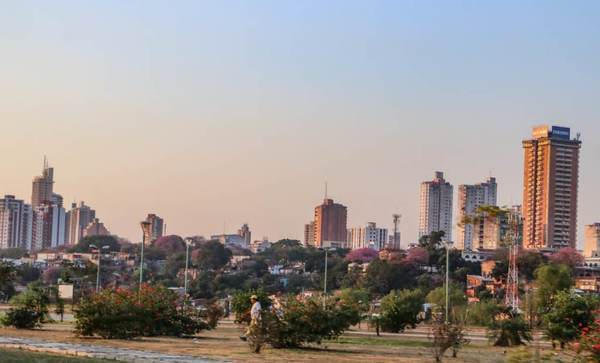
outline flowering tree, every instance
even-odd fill
[[[596,310],[595,313],[595,320],[588,326],[581,329],[581,333],[578,342],[573,345],[575,349],[578,353],[584,357],[583,361],[587,360],[584,358],[590,358],[589,361],[596,362],[600,361],[600,311]]]
[[[575,249],[570,247],[566,247],[559,250],[550,257],[550,261],[554,263],[567,265],[573,270],[576,266],[582,264],[584,261],[584,257]]]
[[[154,247],[164,252],[166,256],[169,256],[176,253],[185,251],[185,243],[183,239],[179,236],[175,235],[169,235],[167,236],[163,236],[158,238],[154,243]]]
[[[345,257],[346,261],[353,262],[359,262],[364,263],[369,262],[377,258],[378,254],[376,250],[369,248],[358,248],[360,249],[355,249],[348,253]]]
[[[419,247],[414,247],[409,249],[408,249],[406,258],[405,259],[406,263],[409,263],[419,265],[424,265],[428,263],[429,259],[429,254],[425,248]]]

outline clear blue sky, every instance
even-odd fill
[[[372,221],[391,228],[391,214],[398,212],[404,216],[401,226],[405,242],[416,238],[419,182],[431,178],[435,170],[443,170],[453,185],[480,182],[492,172],[498,179],[500,204],[521,202],[522,169],[521,140],[529,135],[531,126],[540,123],[560,124],[582,133],[579,227],[600,220],[600,171],[598,159],[600,155],[600,1],[388,1],[211,1],[84,1],[6,1],[0,14],[0,121],[3,139],[0,143],[0,192],[30,199],[31,178],[38,173],[44,153],[56,169],[56,189],[68,200],[83,200],[93,206],[111,231],[138,241],[138,223],[148,211],[164,216],[170,233],[207,235],[237,228],[242,222],[249,222],[256,238],[301,237],[303,224],[312,217],[312,208],[322,200],[324,180],[329,182],[330,195],[349,207],[349,227]]]

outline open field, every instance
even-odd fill
[[[32,352],[13,349],[0,349],[0,362],[5,363],[107,363],[110,362],[106,360],[78,357],[67,357],[59,355]]]
[[[47,324],[40,330],[19,330],[8,328],[0,328],[0,335],[7,336],[25,337],[78,344],[90,344],[114,347],[202,357],[210,357],[238,362],[319,362],[323,361],[338,362],[433,362],[432,353],[427,339],[400,335],[388,335],[380,337],[352,332],[344,335],[337,340],[300,349],[277,349],[265,348],[260,355],[252,353],[246,344],[239,339],[240,330],[234,325],[226,322],[213,331],[203,332],[196,337],[188,339],[160,337],[131,340],[106,340],[95,338],[78,338],[73,335],[70,324]],[[449,362],[505,362],[508,354],[518,348],[501,348],[493,347],[481,340],[474,340],[471,344],[461,351],[457,359],[449,358],[443,360]],[[570,362],[573,358],[561,352],[551,352],[546,345],[539,349],[541,355],[551,355],[558,361]],[[535,346],[527,348],[533,353]]]

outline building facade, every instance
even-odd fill
[[[88,206],[82,201],[78,206],[75,202],[71,205],[71,209],[66,216],[67,233],[66,238],[66,243],[72,245],[77,244],[81,238],[85,237],[84,231],[89,224],[96,218],[96,212]]]
[[[347,234],[347,248],[355,249],[362,248],[370,248],[376,250],[380,250],[386,247],[386,240],[388,237],[388,230],[385,228],[377,228],[376,223],[370,221],[366,226],[348,229]]]
[[[150,244],[157,239],[163,236],[164,226],[164,220],[155,214],[148,214],[146,218],[146,222],[150,223],[148,230],[144,233],[146,234],[145,239],[146,244]]]
[[[31,206],[22,200],[17,199],[12,195],[7,195],[0,200],[0,249],[5,248],[24,248],[29,250],[31,247],[32,219],[33,215]]]
[[[252,242],[251,237],[251,232],[249,228],[248,224],[243,224],[239,230],[238,231],[238,235],[243,238],[245,247],[249,247],[250,246]]]
[[[497,185],[495,177],[491,177],[485,182],[473,185],[459,185],[458,192],[458,217],[459,223],[457,229],[456,244],[456,248],[460,249],[469,250],[473,250],[473,235],[474,225],[470,223],[463,223],[466,218],[472,217],[480,206],[484,205],[497,206]]]
[[[89,223],[88,224],[83,230],[83,237],[100,236],[110,236],[110,232],[98,218],[94,218],[94,220]]]
[[[35,244],[36,249],[41,249],[54,248],[65,244],[65,228],[66,214],[64,208],[50,202],[46,202],[34,209],[35,213],[34,214],[32,239],[35,238]]]
[[[316,222],[312,221],[304,225],[304,246],[306,247],[315,245],[315,223]]]
[[[445,180],[443,172],[435,172],[435,179],[421,183],[420,194],[419,237],[438,231],[443,231],[447,240],[452,241],[452,224],[453,186]]]
[[[581,143],[578,137],[571,140],[569,128],[545,125],[534,128],[532,138],[523,141],[524,155],[524,185],[522,210],[524,219],[523,238],[523,247],[531,249],[557,249],[563,247],[571,247],[576,248],[576,237],[579,158]]]
[[[600,223],[596,223],[585,226],[584,237],[585,235],[584,248],[584,257],[595,257],[600,255]]]
[[[46,202],[53,202],[53,187],[54,183],[53,174],[53,168],[49,167],[47,162],[44,158],[44,167],[43,165],[42,175],[34,177],[32,184],[32,195],[31,204],[34,209]]]
[[[325,198],[323,203],[315,208],[314,215],[314,244],[316,248],[341,247],[345,246],[347,238],[347,207],[341,204],[334,203],[333,199]]]

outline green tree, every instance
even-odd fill
[[[2,323],[7,326],[13,326],[19,329],[32,329],[41,326],[41,324],[48,320],[48,306],[50,302],[50,297],[48,289],[44,287],[39,283],[31,283],[24,292],[13,297],[10,301],[12,306],[2,319]]]
[[[14,259],[19,259],[26,255],[27,254],[27,250],[23,248],[8,248],[4,249],[0,249],[0,260],[1,258]]]
[[[408,327],[414,328],[420,321],[418,316],[424,302],[424,298],[423,294],[419,289],[413,290],[403,290],[399,291],[395,290],[391,292],[381,300],[380,317],[380,324],[383,331],[396,333],[404,331]]]
[[[445,258],[445,249],[442,244],[443,237],[445,236],[445,231],[436,231],[426,235],[420,237],[419,242],[419,246],[427,250],[429,257],[429,266],[435,266],[440,267],[439,263],[441,258]]]
[[[467,306],[467,298],[461,285],[454,283],[450,283],[449,290],[449,307],[450,311],[449,313],[451,320],[456,320],[458,312],[464,310],[460,308]],[[445,286],[441,286],[428,293],[426,297],[426,303],[435,304],[440,311],[445,311],[446,301],[446,290]]]
[[[522,345],[531,340],[532,338],[529,326],[528,325],[521,315],[515,313],[508,308],[504,308],[501,312],[496,315],[488,326],[488,336],[495,346],[509,346]]]
[[[598,305],[597,299],[587,296],[579,296],[568,291],[563,291],[558,292],[553,296],[549,311],[542,316],[543,324],[546,336],[553,341],[558,341],[563,349],[565,344],[574,340],[579,337],[583,329],[590,325],[594,320],[594,311]]]
[[[368,267],[365,275],[362,281],[361,286],[366,289],[372,294],[379,295],[383,295],[387,294],[392,290],[411,288],[415,286],[416,278],[420,272],[418,267],[411,264],[398,264],[376,259],[371,262]]]
[[[121,247],[116,237],[111,235],[107,236],[88,236],[84,237],[74,246],[71,249],[72,252],[85,253],[89,253],[91,250],[90,245],[94,245],[99,248],[101,248],[104,246],[109,246],[109,251],[114,252],[120,251]]]
[[[535,272],[535,284],[537,285],[537,289],[535,293],[535,297],[538,313],[542,315],[548,311],[552,302],[553,296],[558,292],[570,289],[573,284],[571,270],[568,266],[560,264],[550,264],[539,267]]]
[[[545,263],[547,259],[540,252],[536,251],[529,251],[525,250],[520,252],[517,258],[517,265],[520,276],[524,278],[527,282],[532,281],[535,277],[535,270]]]
[[[370,307],[370,299],[368,291],[361,289],[348,289],[350,288],[341,290],[338,296],[341,302],[347,305],[352,306],[362,314],[366,313]]]
[[[217,270],[223,267],[228,263],[232,256],[232,252],[221,243],[218,241],[207,241],[207,242],[200,244],[200,246],[192,252],[192,257],[195,264],[202,270]]]
[[[0,301],[6,301],[12,297],[15,293],[15,289],[14,284],[16,280],[16,269],[12,263],[6,262],[0,260]]]

